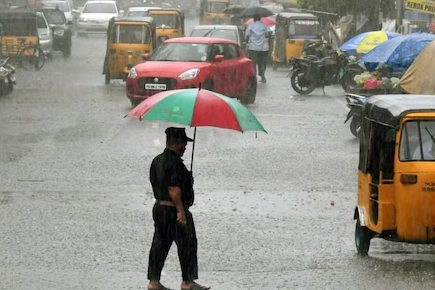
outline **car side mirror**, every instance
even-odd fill
[[[141,58],[142,56],[142,60],[146,61],[147,59],[148,61],[149,55],[148,53],[143,53],[145,54],[142,54]]]
[[[73,25],[73,22],[70,20],[68,20],[67,23],[67,25]]]
[[[217,62],[221,62],[224,58],[224,56],[222,55],[215,55],[214,57],[214,61]]]

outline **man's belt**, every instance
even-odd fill
[[[164,206],[175,207],[175,205],[172,201],[160,200],[156,200],[156,204],[162,205]]]

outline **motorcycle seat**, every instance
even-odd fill
[[[335,61],[332,57],[328,56],[329,57],[325,57],[319,60],[313,60],[313,63],[318,64],[322,64],[326,62],[331,61],[335,62]]]

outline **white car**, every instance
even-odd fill
[[[125,15],[127,17],[142,17],[147,16],[146,13],[149,9],[162,9],[158,7],[129,7],[126,12]]]
[[[36,12],[37,16],[37,27],[39,38],[39,43],[40,47],[44,53],[44,55],[51,55],[53,51],[52,46],[53,48],[53,37],[52,30],[50,26],[43,13],[41,12]]]
[[[103,1],[91,0],[87,1],[82,10],[79,17],[76,28],[78,35],[86,35],[94,33],[106,33],[109,25],[109,21],[112,17],[116,17],[123,13],[123,10],[119,11],[116,1]]]

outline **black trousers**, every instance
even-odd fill
[[[156,204],[153,209],[153,215],[155,231],[149,256],[148,275],[148,280],[160,280],[163,267],[173,241],[175,241],[178,249],[178,253],[182,274],[183,281],[192,281],[198,279],[197,243],[196,232],[192,215],[186,208],[186,225],[181,225],[176,221],[177,215],[175,208]]]
[[[267,64],[268,56],[268,51],[262,51],[248,50],[248,56],[251,60],[255,71],[260,76],[264,76]],[[258,65],[258,69],[257,71],[257,67]]]

